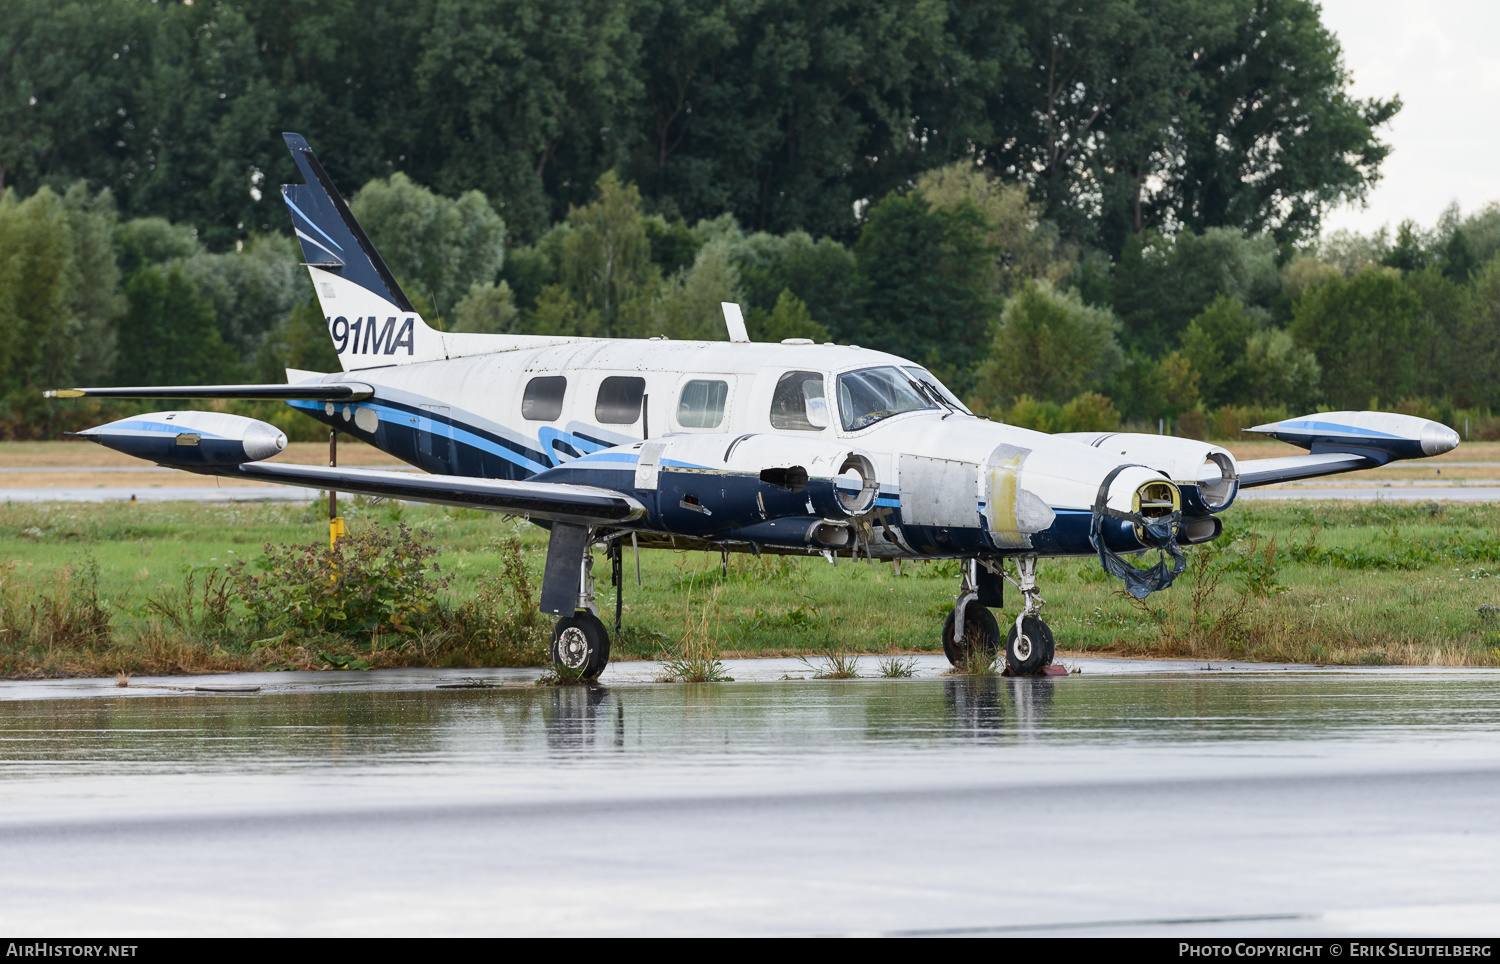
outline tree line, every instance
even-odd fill
[[[1132,234],[1117,260],[1066,239],[1022,184],[1007,184],[967,161],[924,172],[870,206],[856,240],[746,230],[731,213],[693,223],[649,212],[638,186],[606,171],[589,200],[525,245],[506,244],[507,224],[480,191],[447,198],[399,173],[363,185],[351,207],[419,310],[438,328],[477,332],[722,340],[721,301],[742,303],[753,339],[813,338],[891,351],[928,365],[976,409],[1027,427],[1055,431],[1167,426],[1184,435],[1227,437],[1249,424],[1317,408],[1395,408],[1445,420],[1478,419],[1486,433],[1500,393],[1500,205],[1464,217],[1452,208],[1430,229],[1409,223],[1368,236],[1340,233],[1298,248],[1231,227]],[[207,248],[194,228],[158,218],[124,218],[108,188],[92,191],[80,181],[61,194],[44,187],[25,199],[13,188],[0,199],[0,398],[4,430],[15,437],[56,431],[61,423],[35,399],[37,387],[81,383],[150,384],[283,379],[285,367],[331,371],[339,365],[291,238],[262,234],[221,253]]]
[[[131,3],[120,0],[0,1],[0,340],[0,430],[13,437],[53,434],[87,411],[38,407],[38,386],[282,379],[284,367],[330,371],[337,366],[274,186],[297,177],[276,132],[301,129],[352,197],[355,212],[425,316],[440,326],[471,331],[724,338],[719,301],[742,302],[753,338],[807,337],[893,351],[928,365],[977,409],[1032,428],[1081,430],[1129,425],[1224,437],[1259,420],[1323,406],[1403,408],[1455,422],[1499,407],[1495,313],[1500,215],[1494,208],[1368,236],[1316,234],[1327,208],[1365,195],[1388,149],[1374,135],[1400,102],[1351,99],[1337,44],[1307,0],[1100,0],[1087,4],[933,4],[911,0],[532,2]]]
[[[639,187],[647,211],[694,223],[730,212],[745,229],[781,234],[798,229],[851,244],[863,228],[858,211],[930,169],[968,158],[1007,182],[1026,183],[1042,215],[1065,236],[1117,255],[1128,236],[1151,227],[1234,227],[1286,241],[1310,239],[1330,205],[1364,196],[1388,150],[1374,132],[1400,108],[1397,99],[1352,99],[1337,45],[1311,0],[726,0],[200,0],[192,4],[125,0],[0,0],[0,184],[65,191],[77,178],[112,189],[122,214],[195,225],[210,251],[281,228],[274,187],[296,175],[276,133],[293,129],[307,135],[339,184],[358,185],[399,172],[447,196],[479,189],[505,219],[514,240],[531,244],[572,207],[585,205],[606,170]]]

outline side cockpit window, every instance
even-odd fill
[[[717,428],[723,421],[728,392],[728,382],[720,380],[693,380],[686,383],[681,390],[676,415],[678,424],[686,428]]]
[[[605,378],[601,384],[596,401],[596,421],[606,424],[632,424],[640,418],[645,382],[644,378],[635,376],[611,376]]]
[[[530,379],[525,389],[522,402],[522,417],[527,420],[549,421],[556,420],[562,413],[567,380],[564,376],[541,376]]]
[[[824,389],[824,379],[820,373],[801,371],[785,373],[778,381],[771,404],[770,419],[773,428],[806,431],[819,431],[825,428],[829,423],[827,402]]]

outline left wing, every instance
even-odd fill
[[[375,388],[365,383],[337,381],[296,384],[263,384],[184,386],[96,387],[47,390],[42,394],[46,398],[77,398],[81,397],[126,398],[236,399],[358,401],[373,397]]]
[[[342,492],[491,510],[578,526],[621,524],[646,515],[645,507],[633,497],[607,488],[559,483],[440,476],[372,469],[331,467],[263,462],[286,449],[286,436],[270,424],[228,413],[180,411],[134,416],[80,432],[75,437],[97,443],[135,457],[201,474],[244,478],[273,483],[324,488]]]
[[[477,508],[578,525],[618,524],[632,521],[646,515],[645,507],[633,497],[605,488],[557,483],[486,479],[377,470],[260,462],[237,465],[194,468],[199,473],[308,487],[319,487],[349,493],[446,505]]]

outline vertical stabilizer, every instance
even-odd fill
[[[345,371],[444,358],[449,354],[441,333],[431,329],[419,315],[351,213],[345,201],[301,134],[285,133],[284,140],[306,183],[282,186],[282,192],[334,346]]]

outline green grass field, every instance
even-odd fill
[[[546,621],[527,623],[524,645],[486,642],[462,624],[489,577],[497,570],[507,540],[516,539],[535,587],[544,555],[545,533],[529,524],[475,511],[356,502],[344,511],[352,527],[407,525],[425,531],[449,584],[442,594],[447,629],[371,638],[265,639],[231,597],[229,624],[212,634],[197,633],[191,607],[183,613],[185,579],[191,571],[199,594],[206,570],[260,557],[265,543],[307,544],[327,539],[323,505],[74,504],[8,505],[0,509],[0,625],[0,674],[13,675],[101,674],[332,666],[525,664],[539,662]],[[1090,559],[1042,563],[1041,586],[1060,653],[1335,663],[1478,665],[1500,664],[1500,508],[1465,504],[1268,503],[1231,509],[1225,538],[1189,552],[1189,568],[1173,588],[1136,604]],[[642,588],[627,550],[624,628],[614,646],[614,658],[651,658],[680,648],[687,637],[708,638],[722,655],[806,655],[937,651],[939,629],[959,584],[956,562],[907,563],[898,577],[890,564],[731,554],[726,576],[719,555],[657,551],[641,553]],[[613,616],[607,562],[599,552],[595,568],[603,614]],[[96,577],[98,605],[88,601]]]

